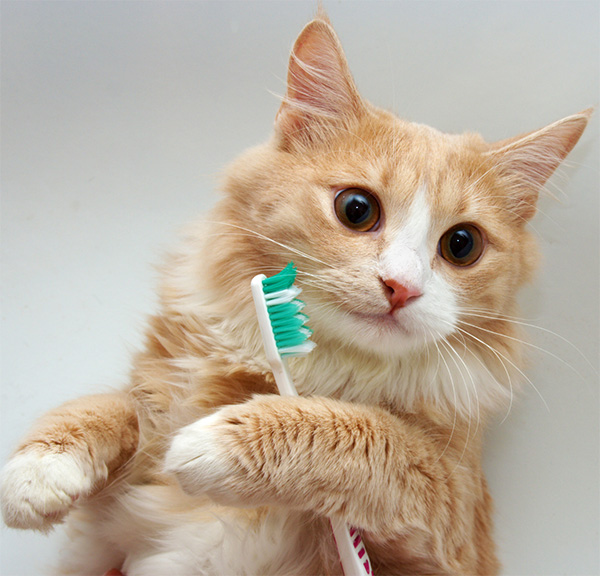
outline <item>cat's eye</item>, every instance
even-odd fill
[[[448,262],[456,266],[468,266],[475,263],[479,259],[483,252],[485,247],[485,242],[482,232],[475,226],[471,224],[459,224],[448,230],[441,238],[439,244],[439,253]]]
[[[334,204],[336,215],[340,222],[345,226],[350,229],[361,232],[367,232],[375,229],[380,221],[381,211],[379,203],[375,197],[370,193],[364,190],[356,188],[348,188],[338,192],[335,197]]]

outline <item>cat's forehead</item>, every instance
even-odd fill
[[[485,196],[485,173],[487,169],[479,154],[485,143],[477,134],[451,135],[445,134],[427,126],[402,121],[394,117],[385,116],[369,123],[354,134],[345,135],[343,141],[336,146],[328,159],[331,177],[340,180],[339,185],[353,185],[366,188],[380,199],[389,215],[394,215],[397,222],[409,217],[415,202],[427,204],[433,217],[456,218],[475,210]]]

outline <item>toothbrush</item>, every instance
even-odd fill
[[[298,396],[297,392],[293,384],[287,363],[287,358],[306,355],[314,349],[315,343],[309,340],[312,330],[305,325],[308,317],[300,311],[304,308],[304,303],[296,297],[302,292],[294,283],[298,271],[291,261],[282,271],[271,277],[260,274],[254,277],[251,283],[251,287],[266,355],[276,381],[281,396]],[[341,520],[330,519],[340,559],[345,576],[368,576],[372,574],[370,561],[360,534],[355,528],[350,528]]]

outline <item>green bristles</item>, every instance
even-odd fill
[[[281,356],[288,356],[306,354],[312,350],[314,343],[308,341],[313,331],[305,325],[308,317],[300,312],[306,305],[295,297],[301,292],[297,287],[293,286],[297,273],[295,266],[290,262],[281,272],[262,281],[264,294],[271,326],[278,351]]]
[[[304,307],[304,303],[297,299],[295,299],[290,302],[277,305],[273,310],[269,310],[269,315],[272,323],[274,323],[280,319],[285,319],[300,313],[300,312]]]
[[[283,290],[289,289],[293,284],[297,275],[297,271],[292,261],[282,270],[282,271],[275,275],[267,278],[263,280],[263,289],[265,296]]]

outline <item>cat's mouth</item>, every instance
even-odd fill
[[[382,329],[388,332],[391,331],[398,332],[398,331],[407,336],[411,334],[411,332],[405,323],[400,319],[398,314],[394,310],[383,313],[375,312],[369,313],[353,310],[349,312],[351,316],[368,325],[375,328]]]

